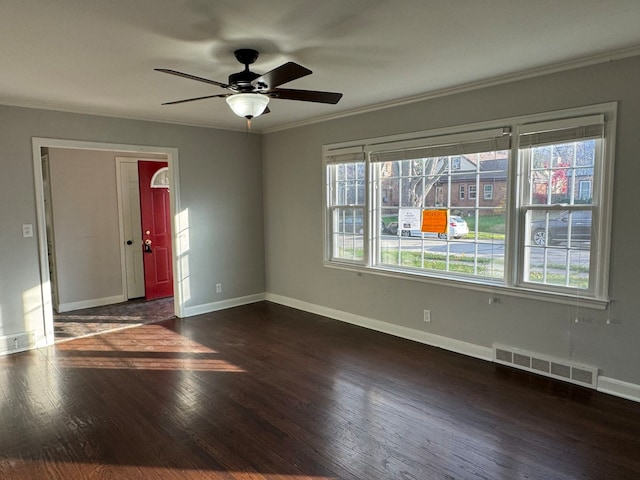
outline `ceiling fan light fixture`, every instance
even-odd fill
[[[269,98],[268,96],[256,93],[238,93],[226,97],[226,101],[231,109],[236,115],[249,119],[255,118],[263,113],[269,102]]]

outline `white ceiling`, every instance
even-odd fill
[[[282,86],[288,88],[334,91],[345,93],[337,106],[275,99],[270,104],[271,113],[253,120],[255,131],[268,131],[411,99],[591,62],[640,54],[640,0],[188,0],[1,0],[0,5],[0,103],[243,130],[244,120],[233,115],[221,98],[163,107],[162,102],[227,92],[215,86],[155,72],[153,68],[168,68],[227,83],[228,74],[243,70],[231,53],[238,48],[255,48],[262,53],[252,70],[262,74],[290,60],[312,69],[314,74]]]

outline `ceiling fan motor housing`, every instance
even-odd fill
[[[241,92],[250,92],[255,91],[255,86],[251,84],[251,82],[262,75],[249,71],[249,65],[253,64],[257,59],[259,55],[259,52],[253,49],[238,49],[233,52],[235,57],[241,64],[245,65],[245,69],[243,71],[229,75],[228,84],[234,88],[234,90]]]
[[[254,91],[254,87],[251,82],[262,75],[249,71],[248,68],[246,70],[236,73],[229,75],[228,84],[237,90],[241,92],[249,92]]]

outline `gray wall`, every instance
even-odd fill
[[[37,238],[22,238],[21,224],[36,224],[36,213],[32,158],[32,137],[178,148],[179,152],[180,198],[182,210],[188,213],[189,229],[188,276],[190,291],[184,306],[191,307],[264,292],[264,269],[262,195],[262,168],[260,160],[260,137],[246,133],[23,108],[0,106],[0,226],[0,337],[36,329],[41,335],[43,330],[39,291],[40,280]],[[214,283],[223,283],[223,294],[215,294]]]
[[[114,152],[51,148],[49,152],[51,189],[55,246],[55,255],[57,262],[57,286],[60,305],[122,295],[123,287],[120,259],[120,247],[115,160]]]
[[[481,89],[264,135],[262,148],[265,204],[265,244],[267,271],[267,291],[273,294],[475,344],[489,348],[496,342],[556,357],[599,367],[603,376],[640,385],[640,298],[638,291],[640,264],[640,225],[638,183],[640,176],[640,56],[618,61]],[[324,144],[423,130],[601,103],[619,101],[611,262],[610,295],[614,301],[609,312],[500,295],[500,304],[488,305],[488,294],[471,290],[367,274],[359,276],[352,272],[323,267],[322,155],[321,148]],[[431,308],[432,324],[422,322],[422,310]],[[604,322],[610,314],[621,323],[608,325]],[[587,321],[576,324],[572,322],[576,315]]]

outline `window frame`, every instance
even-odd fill
[[[483,200],[485,201],[489,200],[493,200],[493,195],[494,185],[489,183],[485,183],[487,184],[483,184]]]
[[[583,197],[582,192],[583,194],[583,185],[588,185],[588,188],[589,198],[593,198],[593,181],[591,180],[580,180],[578,183],[578,195],[581,200]]]
[[[444,197],[444,191],[443,186],[439,185],[436,185],[434,195],[435,193],[435,200],[436,206],[442,205]]]
[[[325,215],[324,241],[325,247],[324,263],[325,267],[364,272],[401,279],[444,285],[454,287],[573,305],[578,301],[585,308],[606,309],[609,303],[608,291],[611,241],[610,237],[613,189],[614,156],[617,110],[617,101],[601,104],[529,115],[524,115],[453,127],[345,142],[323,146],[323,179],[326,186],[327,164],[326,158],[340,149],[358,148],[368,154],[365,163],[366,187],[364,244],[365,250],[365,261],[359,264],[337,261],[330,258],[329,232]],[[373,212],[378,197],[382,192],[376,192],[376,182],[371,167],[370,153],[380,146],[396,142],[409,146],[418,146],[426,140],[444,136],[463,135],[471,132],[511,126],[513,134],[511,145],[511,160],[506,181],[505,269],[503,282],[495,283],[488,279],[466,278],[411,271],[400,268],[386,268],[373,264],[381,227],[376,224]],[[521,281],[522,275],[526,226],[521,214],[523,169],[519,154],[518,131],[521,126],[529,123],[573,121],[579,117],[602,114],[605,122],[600,163],[594,171],[591,194],[597,205],[597,213],[592,222],[598,250],[592,249],[590,254],[596,257],[592,265],[593,288],[588,291],[577,289],[547,288]],[[327,197],[325,193],[323,209],[327,212]]]
[[[369,253],[368,231],[369,217],[368,209],[369,189],[369,166],[364,154],[362,147],[348,147],[326,151],[323,172],[323,184],[325,189],[324,202],[325,209],[324,222],[324,231],[328,233],[331,238],[328,242],[325,235],[325,247],[324,252],[325,262],[339,263],[344,265],[363,266],[367,264]],[[362,260],[337,256],[333,251],[333,238],[335,234],[345,234],[345,232],[334,232],[334,212],[340,209],[361,209],[363,213],[362,238],[363,256]],[[337,204],[333,202],[333,180],[329,172],[329,166],[333,165],[364,162],[364,169],[365,194],[364,204]],[[352,235],[354,241],[358,232],[354,231]]]
[[[520,221],[523,241],[518,264],[521,268],[515,283],[526,288],[536,288],[544,291],[563,292],[578,298],[590,297],[606,299],[608,280],[608,264],[604,268],[601,259],[610,255],[608,247],[606,251],[599,247],[604,240],[602,229],[602,207],[605,203],[602,199],[602,190],[592,191],[592,202],[588,204],[575,203],[537,203],[526,198],[528,193],[526,186],[521,189],[521,195],[519,199],[518,217]],[[584,211],[592,211],[589,269],[589,286],[585,288],[534,282],[525,278],[527,262],[524,247],[530,236],[527,228],[529,224],[526,220],[528,212],[546,212],[550,215],[567,211],[570,217]],[[596,142],[594,153],[593,179],[598,179],[597,188],[604,187],[603,179],[607,165],[605,153],[607,149],[607,123],[604,113],[593,115],[582,115],[567,119],[556,119],[519,125],[524,131],[540,130],[543,136],[546,132],[559,132],[567,129],[584,128],[591,123],[601,121],[603,125],[602,136]],[[529,170],[532,166],[531,148],[519,145],[521,158],[519,166],[522,176],[528,178]],[[570,144],[573,141],[564,139],[537,145],[543,148]],[[567,243],[565,254],[580,252]],[[603,285],[602,272],[607,271],[607,281]],[[592,137],[572,139],[574,141],[582,141]],[[610,208],[611,200],[609,199],[609,214],[605,216],[610,217]],[[565,165],[557,170],[562,170],[569,167]],[[547,195],[552,196],[550,186]],[[569,222],[568,234],[573,222]],[[545,246],[549,251],[555,247]],[[572,294],[579,289],[580,293]],[[543,265],[548,262],[545,258]],[[530,182],[526,182],[530,189]]]

